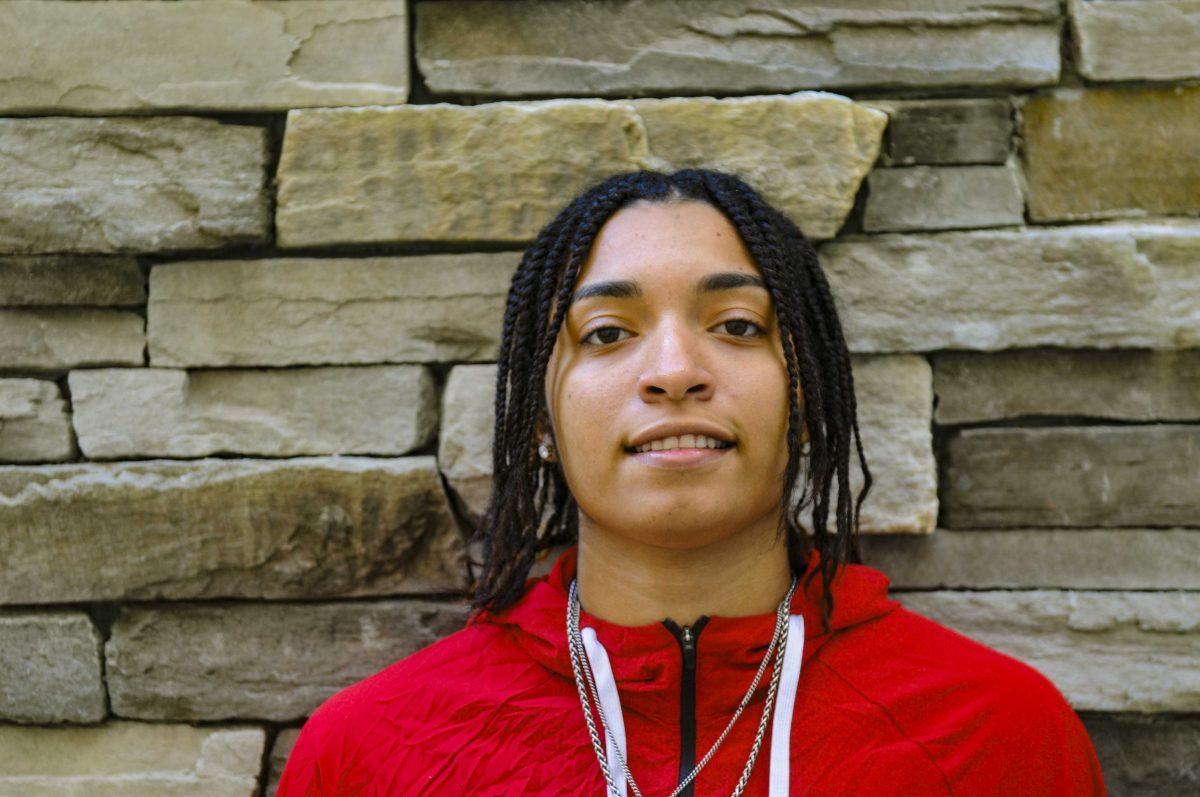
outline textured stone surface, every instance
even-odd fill
[[[771,91],[859,86],[900,87],[976,85],[1038,85],[1056,82],[1059,72],[1058,32],[1061,26],[1057,4],[1048,0],[1008,0],[993,3],[908,0],[868,3],[797,3],[786,0],[707,0],[703,2],[524,2],[424,2],[416,5],[415,47],[418,66],[431,91],[512,96],[527,94],[613,94]]]
[[[106,648],[107,673],[114,714],[127,718],[208,720],[247,716],[289,722],[305,717],[333,693],[462,628],[467,619],[466,604],[423,601],[388,601],[371,603],[199,605],[128,609],[118,618]]]
[[[972,528],[1038,526],[1117,526],[1200,525],[1200,425],[1160,425],[1144,426],[1088,426],[1082,427],[965,429],[947,441],[943,462],[945,475],[940,484],[943,510],[942,521],[947,527]]]
[[[209,597],[302,597],[435,592],[463,589],[465,576],[463,544],[448,512],[433,458],[318,457],[281,459],[146,460],[127,463],[0,467],[0,528],[21,530],[19,534],[0,534],[0,558],[7,572],[0,582],[0,602],[21,604],[126,599]]]
[[[504,252],[334,259],[301,258],[242,261],[181,262],[158,266],[151,270],[148,328],[150,362],[156,366],[211,366],[355,364],[495,359],[498,354],[506,298],[521,253]]]
[[[1021,112],[1030,219],[1038,221],[1076,220],[1163,214],[1200,214],[1200,106],[1200,86],[1154,88],[1108,88],[1066,89],[1033,96],[1023,106]]]
[[[258,775],[265,744],[265,732],[260,728],[238,727],[191,727],[186,725],[115,722],[87,728],[26,728],[0,725],[0,797],[252,797],[256,792]]]
[[[106,715],[105,692],[101,677],[101,641],[99,633],[87,616],[78,612],[0,612],[0,719],[19,722],[98,722]],[[0,765],[0,792],[4,769]]]
[[[477,525],[487,507],[493,485],[493,447],[495,424],[495,404],[497,369],[496,364],[457,365],[450,371],[442,397],[441,426],[439,432],[438,466],[449,487],[463,502],[473,525]]]
[[[44,371],[63,371],[74,367],[114,365],[139,366],[143,364],[143,352],[145,345],[144,320],[138,313],[114,310],[86,308],[40,308],[36,309],[0,309],[0,368],[25,369]]]
[[[894,588],[998,588],[1019,589],[1043,587],[1086,589],[1200,589],[1200,530],[1184,528],[1162,529],[1050,529],[958,530],[939,528],[935,533],[922,537],[867,535],[858,538],[865,562],[888,575]]]
[[[1200,716],[1159,716],[1136,714],[1108,714],[1085,712],[1081,716],[1098,755],[1109,794],[1145,797],[1194,797],[1200,790]]]
[[[1069,350],[1046,348],[983,353],[950,351],[932,354],[935,394],[939,397],[934,418],[940,425],[1047,415],[1133,420],[1186,420],[1200,418],[1200,349],[1165,351],[1119,349],[1109,350]]]
[[[1130,223],[912,235],[850,236],[820,247],[821,262],[831,284],[849,347],[855,352],[881,352],[962,349],[991,351],[1022,346],[1196,348],[1200,343],[1200,270],[1194,266],[1200,256],[1200,222],[1177,220],[1142,224]]]
[[[737,171],[814,238],[831,238],[850,211],[859,183],[877,157],[887,115],[830,93],[800,92],[786,96],[690,97],[609,102],[595,99],[562,99],[460,106],[443,103],[363,109],[302,109],[289,112],[278,173],[277,234],[281,248],[353,242],[471,241],[529,242],[577,192],[614,173],[647,168],[666,170],[704,165]]]
[[[960,164],[1004,164],[1008,157],[1013,129],[1011,105],[1007,99],[989,98],[981,99],[867,100],[862,103],[890,114],[881,161],[885,166],[923,164],[937,165]]]
[[[1093,80],[1168,80],[1200,77],[1200,2],[1196,0],[1160,0],[1134,3],[1117,0],[1068,0],[1067,4],[1072,28],[1077,68],[1082,75]]]
[[[404,2],[385,0],[250,2],[245,0],[161,2],[71,2],[11,0],[0,5],[0,30],[10,31],[9,46],[0,56],[0,80],[6,87],[0,98],[0,111],[9,112],[192,110],[282,110],[296,106],[405,103],[408,95],[408,36]]]
[[[895,596],[908,608],[1033,666],[1053,681],[1076,710],[1129,711],[1200,711],[1200,670],[1195,665],[1200,639],[1200,592],[1102,592],[1031,590],[1027,591],[944,592],[899,593]]]
[[[284,369],[262,371],[209,369],[190,372],[173,369],[90,369],[69,373],[75,427],[81,448],[88,458],[193,457],[222,453],[292,456],[306,454],[363,454],[402,455],[427,444],[437,427],[436,390],[431,372],[422,366],[370,366]]]
[[[874,170],[868,177],[869,194],[863,220],[863,229],[867,232],[946,229],[1019,225],[1024,221],[1024,204],[1015,171],[1007,166],[919,166]]]
[[[72,458],[76,451],[71,429],[71,419],[57,384],[47,380],[24,378],[0,378],[0,462],[38,462],[59,461]]]
[[[938,514],[937,476],[931,436],[932,388],[931,370],[927,360],[917,355],[900,354],[888,356],[855,356],[852,361],[858,421],[864,451],[873,481],[860,515],[860,529],[866,533],[928,533],[934,530]],[[852,501],[856,501],[862,486],[862,476],[856,449],[852,448],[849,471]],[[812,532],[811,509],[800,516],[801,527]],[[836,507],[838,488],[835,480],[830,495],[830,507]],[[831,513],[826,528],[836,528]]]
[[[280,779],[292,749],[299,735],[299,729],[293,728],[285,728],[278,733],[271,748],[270,757],[268,764],[269,769],[266,792],[266,797],[275,797]]]
[[[0,194],[7,200],[0,207],[0,253],[156,251],[211,248],[266,242],[269,224],[268,203],[264,184],[267,159],[267,129],[260,127],[222,123],[213,119],[182,116],[110,118],[56,117],[0,119]],[[101,4],[136,7],[141,3]],[[83,31],[77,18],[71,27]]]
[[[65,254],[36,256],[20,255],[0,257],[0,305],[9,306],[66,305],[141,305],[146,301],[145,279],[134,257],[115,255],[84,256]]]
[[[931,375],[927,360],[915,355],[898,355],[884,357],[858,356],[852,360],[862,442],[874,481],[860,518],[863,531],[922,533],[932,532],[937,516],[936,464],[933,457],[930,424],[932,401]],[[458,366],[451,372],[443,398],[443,418],[439,441],[439,465],[452,488],[466,503],[475,523],[486,508],[491,489],[496,369],[494,365]],[[850,490],[855,497],[861,488],[861,474],[855,455],[850,464]],[[811,513],[802,515],[802,526],[811,531]],[[830,503],[837,500],[836,485]]]

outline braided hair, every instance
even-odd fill
[[[541,552],[578,539],[578,510],[560,468],[537,457],[536,422],[546,417],[544,381],[548,363],[581,268],[601,227],[617,210],[636,201],[667,203],[691,200],[705,202],[723,213],[734,225],[760,269],[778,317],[789,380],[788,463],[783,478],[782,510],[776,539],[786,534],[790,566],[809,583],[818,570],[804,574],[812,546],[818,549],[823,584],[822,617],[827,633],[833,608],[831,585],[840,564],[862,562],[856,539],[859,511],[872,482],[858,433],[851,362],[830,289],[813,248],[797,226],[733,173],[697,168],[666,173],[644,170],[616,174],[591,186],[562,209],[524,252],[508,292],[497,371],[493,449],[493,490],[487,508],[471,542],[480,544],[483,561],[471,563],[483,569],[472,579],[472,609],[498,611],[516,602],[523,595],[529,571]],[[851,512],[849,469],[852,433],[865,480]],[[834,532],[827,531],[830,490],[835,475],[839,482]],[[812,501],[812,541],[799,524],[799,513]],[[792,508],[802,459],[807,461],[798,503]],[[811,451],[801,451],[802,423],[808,426]],[[805,397],[802,411],[796,397],[801,386]]]

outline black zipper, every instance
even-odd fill
[[[681,627],[671,619],[667,619],[662,622],[675,636],[681,648],[683,666],[682,670],[680,710],[681,743],[679,773],[676,786],[681,782],[693,771],[696,760],[696,639],[710,618],[703,614],[693,625]],[[679,797],[693,797],[695,780],[679,793]]]

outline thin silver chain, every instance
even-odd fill
[[[770,685],[754,743],[740,779],[730,797],[739,797],[747,784],[759,751],[775,699],[788,636],[788,612],[797,582],[794,574],[789,590],[777,609],[776,625],[772,638],[758,671],[741,703],[724,730],[708,752],[668,797],[675,797],[690,784],[699,772],[710,760],[750,701],[772,655],[776,653]],[[596,699],[596,706],[607,738],[611,741],[618,760],[635,795],[642,796],[607,722],[584,646],[579,626],[580,603],[578,597],[576,579],[571,581],[567,617],[567,632],[571,662],[591,741],[612,797],[621,797],[609,770],[608,763],[593,721],[588,690],[584,683],[585,679]]]

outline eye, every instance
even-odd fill
[[[590,345],[605,345],[617,342],[617,338],[602,340],[596,343],[589,343],[589,338],[602,332],[613,331],[619,333],[625,330],[619,327],[608,325],[595,328],[580,340],[580,344],[587,346]]]
[[[758,331],[756,333],[749,335],[740,334],[736,332],[731,333],[738,337],[745,337],[750,338],[762,336],[766,334],[766,330],[760,325],[748,318],[730,318],[717,326],[728,325],[748,325]],[[734,329],[744,329],[744,326],[735,326]]]

